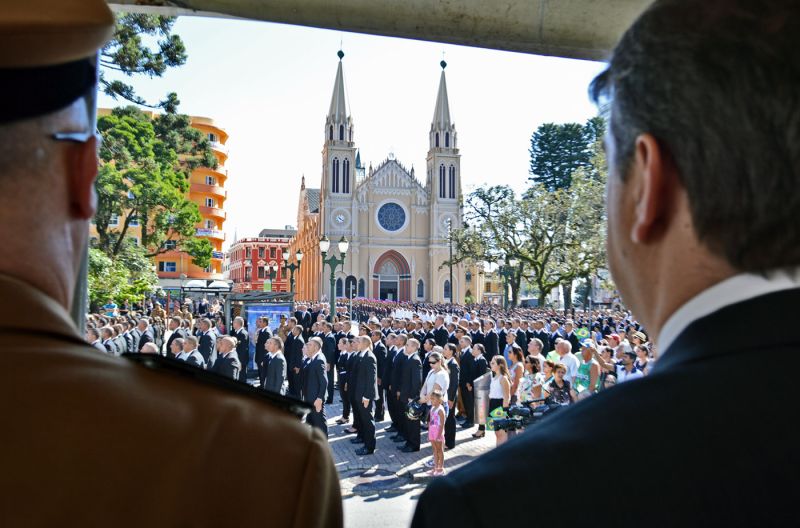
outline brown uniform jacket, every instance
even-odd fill
[[[0,341],[9,360],[0,372],[0,414],[4,422],[0,453],[0,524],[6,526],[244,526],[341,527],[343,522],[339,482],[327,442],[319,432],[271,404],[212,387],[166,371],[153,370],[119,357],[109,356],[82,343],[66,311],[44,293],[15,279],[0,274]]]

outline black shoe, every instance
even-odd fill
[[[370,455],[374,454],[374,449],[369,450],[370,449],[363,448],[357,449],[355,453],[360,456]]]
[[[411,446],[408,446],[401,449],[401,452],[408,453],[412,452],[416,452],[420,451],[420,448],[415,448]]]
[[[364,442],[365,441],[359,438],[353,438],[355,439],[351,439],[350,442],[352,444],[363,444]]]
[[[392,425],[383,430],[388,433],[396,432],[399,430],[394,426]]]
[[[403,451],[408,448],[410,448],[410,444],[406,443],[405,444],[400,446],[396,446],[397,449],[401,451]]]

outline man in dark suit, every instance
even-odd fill
[[[568,340],[572,346],[573,353],[577,353],[581,348],[581,344],[579,339],[574,331],[574,324],[573,320],[569,319],[564,323],[564,331],[565,333],[564,338]]]
[[[342,416],[335,423],[342,424],[349,423],[351,409],[348,391],[348,369],[350,357],[349,342],[348,338],[343,336],[338,340],[337,345],[339,351],[337,363],[338,387],[343,407]]]
[[[394,410],[393,403],[394,398],[391,387],[393,373],[394,361],[397,353],[397,349],[394,345],[395,341],[395,335],[391,333],[384,337],[387,354],[384,369],[381,373],[384,405],[389,414],[391,422],[390,426],[385,429],[386,432],[398,433],[399,429]],[[383,337],[383,331],[379,330],[379,331]]]
[[[116,345],[113,340],[113,329],[109,326],[107,326],[102,328],[100,332],[103,340],[102,344],[107,352],[112,355],[119,355],[117,349]]]
[[[216,334],[211,331],[211,321],[205,318],[200,320],[199,327],[199,345],[198,349],[201,355],[202,355],[207,366],[212,366],[216,360],[217,355],[216,348]]]
[[[169,330],[172,332],[170,336],[167,341],[166,348],[167,356],[170,356],[171,346],[173,341],[178,338],[185,339],[187,335],[185,330],[181,326],[181,321],[180,317],[174,316],[169,319],[168,326]]]
[[[256,320],[256,339],[254,359],[258,371],[259,381],[259,386],[263,387],[265,379],[265,371],[262,364],[267,353],[266,348],[266,341],[273,336],[268,325],[270,320],[266,317],[258,317]]]
[[[244,326],[244,319],[241,317],[236,317],[233,322],[230,334],[237,342],[236,349],[237,355],[241,363],[241,369],[239,375],[239,380],[247,384],[247,371],[250,359],[250,343],[249,336]]]
[[[449,371],[449,383],[447,391],[448,412],[445,423],[444,442],[447,448],[452,449],[455,447],[456,427],[456,422],[455,417],[457,396],[460,380],[460,368],[454,356],[454,352],[452,347],[446,346],[443,353],[447,367]]]
[[[496,508],[441,508],[443,501],[477,504],[493,486],[505,485],[504,501],[517,505],[531,496],[525,485],[532,475],[546,475],[548,490],[574,489],[575,474],[597,465],[597,453],[618,452],[619,446],[646,446],[653,455],[645,463],[625,456],[602,475],[605,490],[657,489],[658,502],[625,500],[608,521],[613,526],[800,526],[796,497],[800,484],[796,465],[800,432],[788,423],[799,405],[795,369],[779,367],[793,361],[800,347],[795,318],[800,297],[800,232],[789,222],[795,208],[800,161],[797,50],[800,46],[799,7],[795,0],[656,0],[617,44],[606,70],[592,83],[592,92],[611,112],[604,142],[608,156],[607,221],[609,267],[624,301],[658,344],[659,358],[648,376],[602,391],[541,421],[525,433],[454,472],[430,483],[419,501],[413,527],[518,525],[519,510]],[[536,513],[537,524],[565,526],[596,525],[599,512],[608,508],[608,493],[586,492],[577,502],[563,495]],[[731,379],[763,358],[770,366],[757,396],[732,397]],[[742,108],[747,108],[746,125],[742,126]],[[768,326],[769,332],[747,331]]]
[[[287,358],[287,366],[288,370],[287,374],[289,387],[289,395],[296,398],[300,398],[302,386],[301,375],[303,370],[305,341],[302,336],[302,327],[299,325],[295,325],[287,338],[290,348],[285,348]]]
[[[534,337],[538,339],[542,342],[543,346],[541,353],[546,355],[546,352],[550,350],[549,345],[549,338],[550,336],[544,326],[544,320],[536,320],[534,323]]]
[[[373,349],[373,353],[376,359],[377,365],[377,381],[378,389],[377,398],[375,404],[375,410],[374,417],[376,422],[380,422],[384,420],[384,393],[383,374],[386,368],[388,356],[387,348],[381,340],[383,336],[379,329],[371,331],[371,338]]]
[[[435,322],[435,327],[433,332],[435,341],[438,346],[444,347],[448,341],[449,333],[444,325],[444,317],[440,315],[436,317]]]
[[[187,336],[183,341],[182,347],[184,353],[176,355],[176,359],[180,360],[199,368],[206,369],[206,364],[202,355],[198,350],[198,339],[194,336]],[[175,345],[181,341],[176,340],[172,342]]]
[[[306,305],[300,305],[295,313],[295,317],[298,324],[302,327],[303,331],[303,336],[307,338],[310,336],[311,329],[313,322],[312,316],[310,312],[308,312]]]
[[[363,447],[355,452],[360,456],[370,455],[374,453],[376,441],[374,411],[375,401],[378,397],[377,376],[378,371],[376,358],[370,349],[372,345],[371,338],[360,335],[357,339],[358,353],[360,357],[359,366],[355,378],[351,377],[349,382],[353,384],[353,399],[356,403],[354,410],[360,418],[359,438],[350,441],[354,443],[364,443]]]
[[[304,401],[313,406],[306,418],[308,424],[321,430],[326,438],[328,433],[324,404],[327,398],[327,392],[328,386],[324,355],[322,351],[322,341],[318,338],[313,338],[304,346],[304,352],[307,359],[304,367],[302,396]]]
[[[265,368],[265,380],[262,386],[264,390],[277,393],[282,395],[286,393],[287,385],[287,363],[282,348],[282,344],[279,339],[270,337],[265,344],[265,349],[267,353],[264,360]]]
[[[405,348],[407,343],[407,337],[403,334],[395,335],[396,351],[391,370],[390,399],[392,412],[394,413],[395,426],[397,431],[390,439],[396,442],[405,442],[407,432],[406,431],[405,404],[401,402],[401,393],[400,389],[401,385],[404,364],[408,357],[405,352]]]
[[[141,352],[142,347],[147,343],[154,342],[154,337],[152,331],[150,327],[149,318],[144,317],[139,320],[137,327],[140,336],[138,342],[136,350],[137,352]]]
[[[408,418],[405,414],[407,404],[419,399],[422,382],[422,364],[418,353],[419,347],[419,341],[412,338],[406,344],[405,351],[406,359],[403,363],[399,388],[399,401],[405,421],[405,435],[406,445],[397,447],[403,452],[416,452],[420,450],[420,421]]]
[[[466,419],[461,425],[464,429],[474,427],[474,388],[472,385],[474,378],[474,359],[472,353],[471,337],[467,336],[463,336],[459,343],[460,365],[460,374],[459,387],[466,415]]]
[[[347,394],[350,407],[353,413],[353,426],[345,431],[350,434],[355,433],[360,440],[362,434],[361,415],[356,411],[359,404],[353,389],[353,382],[357,379],[360,363],[362,358],[359,352],[356,337],[348,337],[348,347],[350,354],[349,361],[347,365],[348,377],[348,387]]]
[[[333,326],[330,322],[320,322],[319,327],[323,330],[322,340],[323,338],[323,353],[326,359],[327,376],[328,380],[328,386],[331,387],[326,404],[333,404],[333,395],[335,369],[336,361],[338,354],[336,337],[332,330]]]
[[[219,346],[219,353],[217,358],[210,370],[224,376],[235,380],[239,380],[240,372],[242,366],[235,349],[237,343],[234,338],[226,336],[220,339]]]
[[[498,334],[495,330],[495,324],[493,320],[487,320],[484,326],[485,332],[484,345],[486,352],[486,357],[487,361],[499,353],[499,338]]]

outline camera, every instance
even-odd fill
[[[536,423],[546,416],[551,414],[561,408],[563,405],[551,403],[546,399],[538,399],[524,404],[511,406],[507,413],[507,418],[493,420],[492,424],[495,430],[508,431],[515,431],[523,429]],[[533,407],[535,403],[544,403],[544,405]]]

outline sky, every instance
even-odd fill
[[[428,137],[441,72],[440,61],[445,59],[451,117],[456,127],[461,157],[462,184],[465,194],[482,185],[508,184],[520,192],[525,189],[528,176],[530,136],[541,123],[584,122],[598,113],[587,94],[588,85],[605,64],[441,44],[233,19],[180,17],[173,28],[186,44],[188,59],[184,66],[168,70],[162,78],[133,77],[127,80],[147,101],[158,101],[171,91],[178,93],[181,113],[209,117],[229,133],[228,192],[225,248],[237,237],[256,236],[261,229],[295,226],[301,179],[305,174],[307,187],[320,187],[325,118],[330,104],[340,47],[345,53],[343,64],[348,107],[354,123],[354,139],[365,167],[376,166],[390,155],[424,179]],[[102,108],[127,104],[104,95],[97,101]]]

